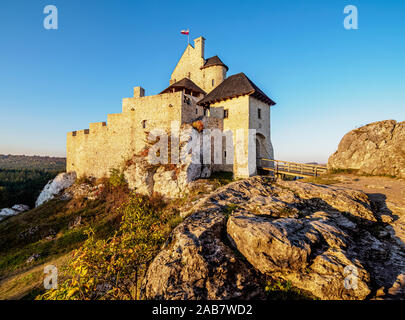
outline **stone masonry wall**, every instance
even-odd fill
[[[75,171],[79,178],[84,175],[99,177],[106,175],[107,177],[111,168],[119,168],[127,158],[143,149],[147,137],[145,133],[159,127],[163,130],[169,130],[172,121],[181,121],[182,108],[184,107],[184,98],[182,92],[134,98],[127,98],[123,99],[123,113],[109,114],[107,117],[107,123],[103,122],[90,124],[89,129],[71,132],[67,133],[67,171]],[[143,127],[143,121],[146,121],[144,129]]]

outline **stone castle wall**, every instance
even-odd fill
[[[184,101],[184,94],[182,92],[142,97],[127,98],[123,99],[123,113],[109,114],[107,117],[107,123],[103,122],[90,124],[89,129],[71,132],[67,133],[67,171],[76,171],[79,178],[84,175],[91,176],[100,177],[109,175],[110,169],[121,167],[126,159],[139,152],[144,148],[146,139],[146,133],[156,128],[160,128],[163,130],[169,130],[172,121],[176,121],[181,122],[182,109],[187,107]],[[191,107],[195,111],[195,108]]]

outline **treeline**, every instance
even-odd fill
[[[64,172],[66,160],[64,158],[60,158],[33,156],[0,155],[0,208],[10,207],[16,204],[25,204],[34,208],[35,201],[41,191],[48,181],[54,178],[60,172]]]
[[[65,169],[66,163],[66,159],[60,157],[38,156],[12,155],[0,155],[0,169],[26,169],[52,171],[60,171]]]

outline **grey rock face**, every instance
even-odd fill
[[[181,149],[179,163],[175,164],[165,164],[151,165],[146,156],[134,156],[131,165],[124,169],[124,174],[130,188],[141,194],[151,195],[155,192],[163,195],[168,198],[176,198],[186,195],[189,191],[192,182],[200,178],[208,178],[211,174],[211,166],[197,163],[196,159],[193,159],[192,151],[196,141],[190,138],[194,135],[200,140],[203,135],[190,127],[180,130]]]
[[[337,150],[329,159],[328,164],[328,168],[333,169],[353,169],[357,170],[361,173],[376,175],[390,175],[405,178],[405,121],[399,123],[393,120],[387,120],[385,121],[375,122],[349,132],[344,136],[339,145]]]
[[[69,172],[67,173],[61,173],[56,176],[53,180],[49,181],[41,192],[36,201],[35,206],[37,207],[46,202],[52,199],[62,191],[68,188],[73,185],[76,180],[76,172]]]
[[[321,299],[363,299],[373,296],[381,286],[395,298],[404,298],[405,254],[403,240],[391,232],[381,232],[386,226],[381,220],[378,212],[374,212],[368,197],[364,193],[340,187],[325,186],[296,182],[283,182],[273,183],[264,177],[255,177],[245,180],[234,182],[215,191],[197,203],[193,213],[173,231],[171,239],[150,265],[141,291],[147,299],[205,299],[262,298],[264,286],[263,275],[291,282],[293,286],[308,292]]]

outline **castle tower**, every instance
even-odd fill
[[[188,45],[173,72],[170,79],[170,84],[173,84],[185,78],[190,79],[207,93],[211,91],[226,79],[226,75],[228,68],[221,60],[218,56],[215,56],[205,59],[205,38],[201,36],[194,40],[194,47],[190,44]]]
[[[200,57],[204,59],[205,40],[205,38],[201,36],[194,40],[194,48],[196,52],[196,54],[200,56]]]

